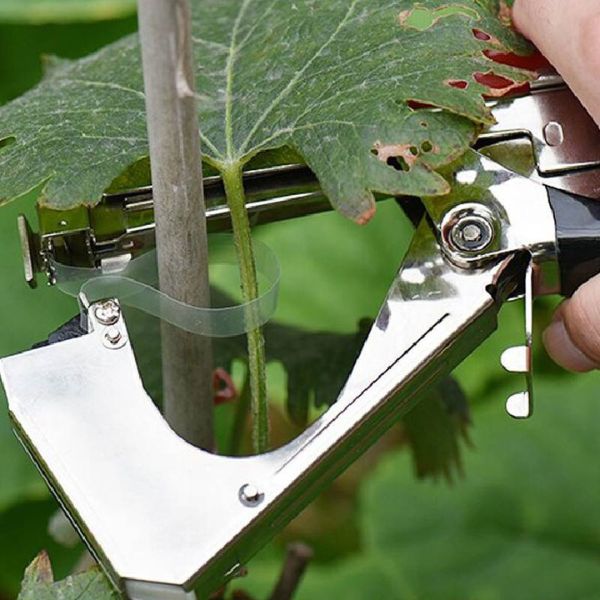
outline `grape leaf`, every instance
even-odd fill
[[[70,577],[63,581],[55,583],[50,560],[46,553],[42,552],[26,570],[20,595],[17,600],[79,600],[83,599],[90,600],[117,600],[121,597],[115,592],[108,581],[99,569],[94,568],[82,574]]]
[[[111,19],[125,16],[133,13],[136,5],[136,0],[3,0],[0,4],[0,21],[9,22],[44,23],[56,22],[63,23],[67,22]]]
[[[498,0],[346,0],[242,0],[195,0],[193,28],[198,79],[200,120],[206,161],[220,171],[246,163],[261,152],[287,146],[302,156],[318,177],[333,205],[358,222],[366,222],[374,212],[373,191],[390,194],[435,195],[448,192],[448,183],[433,170],[459,156],[473,140],[479,127],[494,121],[481,95],[490,92],[479,75],[492,71],[520,83],[531,75],[491,61],[483,52],[490,50],[526,52],[529,46],[500,20],[501,4]],[[38,87],[0,110],[0,201],[6,202],[45,182],[43,202],[58,209],[97,203],[102,191],[132,164],[148,154],[141,69],[137,36],[130,36],[80,61],[55,63]],[[411,100],[446,109],[442,111],[413,110]]]

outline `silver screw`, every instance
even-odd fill
[[[470,215],[462,218],[454,225],[451,231],[451,240],[456,248],[461,251],[470,252],[478,252],[483,250],[489,246],[493,240],[494,236],[494,231],[492,226],[488,220],[483,217],[476,215]]]
[[[101,303],[97,304],[94,310],[94,314],[97,320],[102,324],[108,326],[116,324],[119,320],[121,315],[121,311],[119,305],[113,300],[109,300]]]
[[[122,338],[122,334],[117,327],[111,327],[107,329],[105,334],[105,338],[110,344],[115,345],[120,342]]]
[[[240,490],[239,494],[241,499],[243,503],[250,505],[256,505],[260,503],[263,497],[263,495],[260,491],[255,485],[251,484],[245,484]]]

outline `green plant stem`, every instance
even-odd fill
[[[242,445],[243,439],[247,424],[250,402],[250,388],[249,373],[245,377],[243,385],[237,401],[236,411],[228,446],[228,456],[239,456]]]
[[[250,225],[246,208],[241,165],[237,164],[228,164],[221,169],[233,227],[234,238],[239,262],[242,292],[245,303],[258,299],[259,292]],[[247,332],[248,352],[248,362],[250,383],[253,450],[259,454],[268,450],[269,442],[269,432],[268,409],[266,390],[266,360],[264,338],[261,328],[254,328]],[[250,321],[255,321],[254,308],[247,307],[246,318]]]

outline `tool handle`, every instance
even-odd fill
[[[568,298],[584,283],[600,272],[600,201],[562,191],[552,188],[548,188],[549,198],[556,221],[556,234],[561,281],[561,293]]]

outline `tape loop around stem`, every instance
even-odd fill
[[[83,268],[69,266],[52,261],[58,288],[68,295],[76,296],[82,291],[91,302],[110,297],[117,297],[123,305],[133,307],[192,333],[212,337],[231,337],[243,334],[265,324],[273,315],[277,306],[280,276],[280,266],[277,257],[269,247],[258,241],[254,241],[254,252],[260,291],[259,297],[248,303],[219,307],[195,307],[176,300],[160,291],[158,285],[156,251],[151,251],[133,259],[121,270],[108,272],[100,268]],[[209,266],[211,286],[234,294],[239,293],[239,272],[237,255],[232,236],[221,234],[209,236]]]

